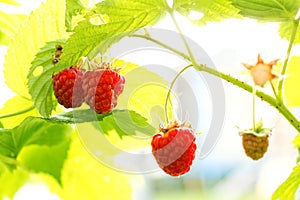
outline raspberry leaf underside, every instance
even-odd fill
[[[186,16],[189,16],[192,10],[203,14],[203,16],[198,19],[192,19],[193,22],[198,25],[204,25],[208,22],[213,21],[221,21],[222,19],[229,18],[238,18],[242,17],[239,14],[239,9],[238,9],[232,5],[232,1],[230,0],[208,0],[204,1],[192,0],[174,0],[174,7],[177,11]]]
[[[289,20],[294,20],[294,18],[300,6],[300,1],[298,0],[244,0],[233,0],[233,5],[240,9],[240,14],[244,16],[244,17],[248,17],[262,21],[268,21],[281,22]]]
[[[49,117],[54,109],[56,108],[57,102],[53,94],[52,80],[52,76],[55,70],[55,65],[53,65],[52,61],[55,55],[56,45],[61,44],[59,45],[64,45],[64,40],[58,40],[56,41],[48,42],[45,46],[41,48],[39,52],[37,53],[35,58],[32,62],[32,65],[29,71],[28,76],[28,82],[29,92],[31,95],[35,106],[39,112],[43,117]]]

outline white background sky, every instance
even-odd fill
[[[287,42],[279,38],[277,33],[278,27],[278,23],[269,23],[259,24],[252,20],[247,19],[241,20],[225,20],[220,23],[209,23],[204,27],[193,26],[185,19],[176,15],[184,33],[198,43],[208,54],[218,68],[223,71],[237,76],[247,81],[251,80],[245,74],[245,70],[240,63],[243,62],[251,64],[256,62],[257,55],[259,52],[264,60],[269,61],[278,58],[284,59],[285,54],[287,47]],[[270,160],[265,166],[263,175],[260,180],[262,191],[258,190],[262,197],[269,196],[274,190],[278,183],[282,181],[293,167],[295,157],[286,157],[285,155],[295,154],[290,142],[295,132],[271,107],[263,103],[259,103],[257,115],[263,117],[269,126],[277,126],[279,130],[287,130],[286,136],[274,136],[273,143],[283,146],[276,159]],[[236,125],[246,126],[251,125],[251,96],[243,92],[237,87],[226,84],[225,88],[227,104],[226,123],[224,127],[223,135],[218,145],[213,154],[215,155],[219,154],[223,156],[223,159],[231,159],[232,156],[241,157],[245,157],[243,152],[235,150],[240,148],[240,139],[237,135]],[[12,12],[17,12],[28,13],[39,5],[38,0],[25,0],[20,8],[1,7]],[[2,73],[0,73],[0,85],[1,91],[0,106],[13,95],[6,86]],[[21,191],[15,199],[33,199],[39,199],[41,196],[46,199],[47,190],[41,185],[39,197],[35,198],[28,192]],[[174,26],[170,22],[168,16],[164,21],[159,23],[156,27],[174,30]],[[6,52],[6,47],[0,47],[0,72],[3,68],[4,56]],[[278,155],[278,150],[274,148],[270,148],[270,154]],[[137,61],[143,62],[145,58],[139,57]],[[48,199],[57,199],[57,197],[48,196]],[[299,46],[294,51],[299,53]],[[283,143],[278,142],[284,137]],[[31,185],[27,191],[32,191]],[[272,175],[276,170],[276,176]]]

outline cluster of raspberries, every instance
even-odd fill
[[[125,81],[125,77],[119,74],[117,70],[107,68],[92,70],[85,71],[75,66],[67,68],[57,74],[52,76],[52,80],[54,92],[59,104],[63,105],[66,108],[74,108],[79,107],[85,102],[98,114],[111,112],[113,108],[117,105],[117,99],[119,95],[123,92]]]

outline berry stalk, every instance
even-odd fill
[[[256,126],[255,113],[255,108],[256,102],[255,104],[256,94],[256,87],[254,84],[252,94],[253,97],[252,102],[252,116],[253,128],[254,132],[256,130]]]
[[[165,102],[165,112],[166,122],[169,123],[168,110],[168,101],[170,101],[171,103],[170,96],[171,92],[175,83],[182,73],[193,66],[191,63],[190,65],[189,65],[185,67],[181,70],[180,71],[174,78],[172,81],[166,97]]]

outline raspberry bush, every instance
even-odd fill
[[[95,141],[106,150],[105,153],[114,156],[119,154],[119,150],[110,150],[105,142],[106,138],[113,144],[126,146],[131,150],[141,148],[147,149],[152,146],[152,157],[163,171],[172,176],[178,176],[189,172],[197,155],[197,138],[194,133],[193,124],[186,123],[174,125],[170,121],[187,119],[176,119],[177,113],[173,111],[173,86],[187,69],[193,69],[194,73],[214,76],[236,86],[236,90],[245,90],[253,95],[253,113],[252,128],[240,131],[243,146],[247,155],[255,160],[262,159],[268,147],[272,145],[268,140],[271,132],[271,127],[262,127],[255,119],[255,99],[260,98],[279,112],[299,134],[300,122],[291,109],[299,107],[299,77],[300,53],[296,51],[300,43],[300,0],[294,0],[176,0],[172,2],[164,0],[105,0],[98,3],[88,0],[47,0],[28,16],[11,14],[0,11],[0,43],[8,48],[4,64],[4,77],[7,85],[16,95],[8,100],[0,111],[0,182],[6,185],[0,188],[0,198],[13,197],[20,187],[38,177],[63,199],[130,199],[132,191],[131,182],[132,175],[119,173],[100,164],[92,158],[80,142],[77,127],[84,127],[87,134],[97,132],[103,140]],[[265,61],[260,53],[256,65],[241,62],[248,71],[251,82],[225,73],[216,69],[197,58],[188,40],[188,33],[177,20],[176,15],[183,16],[196,26],[203,26],[211,22],[217,23],[224,19],[241,19],[250,18],[261,23],[275,22],[279,24],[278,34],[288,42],[285,57]],[[144,40],[159,46],[178,56],[187,63],[169,83],[157,73],[132,63],[111,56],[110,51],[125,38]],[[166,41],[161,41],[153,36],[149,30],[161,21],[169,19],[173,23],[186,50],[182,51]],[[294,199],[300,184],[300,168],[297,160],[290,176],[274,192],[272,199]],[[141,133],[149,138],[146,142],[134,143],[131,138],[140,137]],[[300,134],[292,141],[296,149],[300,149]],[[203,14],[197,19],[189,18],[192,11]],[[159,128],[159,120],[167,121],[167,127]],[[19,4],[13,0],[9,0],[2,3]],[[121,192],[115,192],[116,187],[120,188]],[[89,185],[82,189],[82,183]],[[157,110],[155,106],[165,108]],[[108,68],[102,67],[110,63]],[[271,50],[277,47],[275,43]],[[271,88],[271,94],[266,88]],[[161,90],[160,85],[166,86]]]

